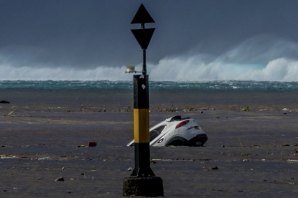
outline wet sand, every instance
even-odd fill
[[[132,138],[132,92],[120,90],[116,92],[104,90],[92,91],[38,91],[20,90],[8,91],[0,90],[0,100],[10,100],[11,104],[0,104],[0,164],[1,170],[0,197],[122,197],[123,178],[129,176],[134,165],[133,149],[125,146]],[[151,107],[150,120],[151,126],[167,117],[180,114],[197,119],[210,138],[204,147],[179,147],[151,148],[152,168],[155,174],[163,178],[165,197],[297,197],[298,193],[298,93],[292,92],[257,93],[231,92],[208,92],[184,91],[179,93],[155,91],[151,93]],[[88,142],[97,142],[96,147],[88,147]]]

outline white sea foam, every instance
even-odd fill
[[[298,44],[294,42],[262,35],[244,41],[237,46],[218,56],[210,56],[206,57],[199,53],[196,54],[164,58],[155,65],[151,65],[151,79],[158,80],[181,81],[201,81],[224,80],[243,80],[266,81],[298,81]]]
[[[270,39],[262,37],[256,37],[248,40],[218,56],[208,55],[207,58],[199,52],[188,55],[181,55],[163,58],[156,64],[152,64],[148,63],[148,71],[151,80],[158,81],[202,81],[225,80],[242,80],[265,81],[298,81],[298,44],[293,42],[275,39]],[[131,75],[125,73],[125,66],[118,66],[111,67],[101,66],[91,69],[81,69],[69,67],[34,67],[26,66],[20,67],[14,66],[0,59],[0,80],[87,80],[85,81],[105,80],[116,81],[131,80]],[[140,70],[142,64],[138,64],[136,70]]]
[[[114,81],[123,80],[129,80],[130,76],[124,73],[126,67],[99,67],[92,69],[81,69],[66,67],[53,67],[55,68],[47,67],[39,67],[41,68],[33,67],[15,67],[8,65],[0,65],[0,70],[2,71],[0,74],[0,80],[35,80],[39,81],[48,80],[89,80],[87,81],[106,80]]]
[[[261,67],[257,65],[236,63],[221,62],[217,60],[209,62],[205,62],[196,56],[186,58],[182,57],[166,58],[160,60],[158,64],[148,64],[149,69],[148,69],[151,80],[158,81],[201,81],[224,80],[244,80],[267,81],[298,81],[298,60],[294,60],[286,58],[279,58],[269,61],[266,65]],[[74,69],[67,67],[53,68],[19,67],[15,67],[7,65],[0,65],[0,80],[108,80],[112,81],[123,80],[131,80],[131,75],[125,73],[125,66],[119,67],[99,67],[92,69]]]
[[[286,58],[278,58],[270,61],[265,65],[261,67],[259,65],[249,64],[234,63],[222,62],[216,60],[211,62],[202,62],[195,57],[191,57],[185,60],[178,57],[175,58],[165,59],[162,60],[156,65],[151,66],[151,70],[150,74],[152,80],[161,81],[202,81],[225,80],[243,80],[266,81],[298,81],[298,61]]]
[[[185,58],[177,57],[169,58],[165,58],[159,61],[158,64],[148,64],[148,69],[151,80],[158,81],[201,81],[224,80],[244,80],[267,81],[298,81],[298,60],[296,60],[285,58],[279,58],[269,61],[266,65],[261,67],[253,64],[247,64],[223,62],[216,60],[209,62],[205,62],[196,56]],[[7,65],[0,65],[0,80],[108,80],[112,81],[123,80],[131,80],[131,75],[125,73],[125,66],[119,67],[99,67],[92,69],[74,69],[67,67],[52,68],[48,67],[44,68],[28,67],[15,67]]]

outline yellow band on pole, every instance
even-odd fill
[[[149,137],[149,109],[134,109],[134,143],[149,143],[150,138]]]

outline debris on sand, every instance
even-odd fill
[[[14,159],[19,158],[17,156],[13,155],[5,154],[1,154],[0,157],[0,159]]]
[[[88,142],[88,145],[83,144],[76,146],[79,148],[83,148],[92,147],[96,147],[97,145],[98,144],[94,141],[90,141],[92,142]]]
[[[291,112],[291,110],[287,108],[283,108],[282,111],[284,115],[286,115]]]
[[[240,111],[245,112],[249,112],[250,111],[250,107],[248,106],[244,106],[240,108]]]
[[[3,104],[10,104],[10,102],[5,100],[1,100],[0,103]]]
[[[82,148],[89,147],[83,144],[79,145],[78,144],[78,148]]]
[[[89,147],[96,147],[97,145],[98,144],[94,141],[90,142],[88,144]]]
[[[290,163],[297,163],[298,165],[298,160],[292,159],[288,159],[287,162]]]
[[[12,116],[10,117],[15,116],[15,111],[10,111],[7,115],[8,116]]]
[[[55,182],[61,181],[59,182],[65,181],[64,178],[65,177],[59,177],[55,179]]]

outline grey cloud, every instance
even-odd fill
[[[35,66],[53,66],[94,67],[102,65],[111,66],[120,66],[131,63],[136,64],[141,62],[141,52],[137,43],[130,32],[130,21],[142,1],[155,20],[156,31],[148,49],[148,61],[156,62],[166,56],[190,52],[196,52],[216,55],[224,53],[245,40],[260,35],[272,35],[276,38],[286,39],[298,43],[298,27],[296,23],[298,16],[296,9],[298,5],[298,1],[292,0],[283,1],[279,0],[185,0],[166,0],[158,1],[148,0],[144,1],[126,0],[51,0],[44,1],[35,0],[1,0],[0,5],[0,48],[1,62],[7,61],[16,66],[28,65]]]

